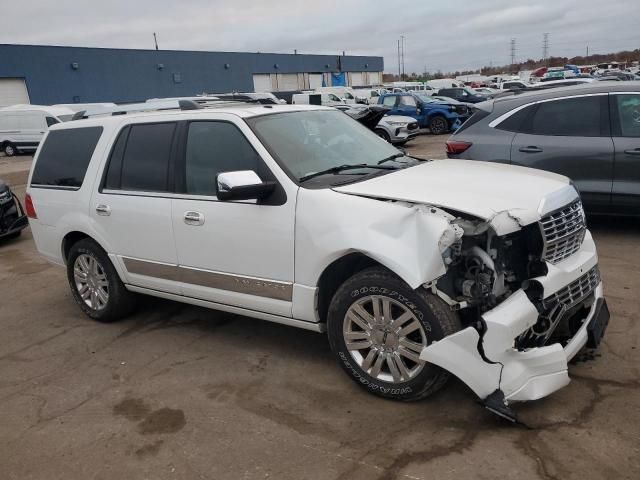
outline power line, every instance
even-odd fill
[[[544,33],[543,36],[543,59],[546,64],[549,54],[549,33]]]
[[[515,38],[511,38],[510,43],[510,51],[511,63],[510,61],[511,66],[515,65],[516,51],[516,40]]]

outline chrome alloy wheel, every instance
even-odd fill
[[[109,298],[109,286],[105,271],[96,258],[87,254],[81,254],[76,259],[74,263],[74,280],[78,293],[87,306],[94,310],[102,310],[107,305]]]
[[[371,295],[357,300],[348,309],[344,319],[343,330],[344,341],[352,357],[367,374],[381,381],[396,383],[406,382],[415,377],[423,369],[425,362],[419,359],[419,353],[428,345],[424,327],[407,307],[395,300],[385,296]]]

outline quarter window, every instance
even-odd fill
[[[176,123],[159,123],[155,124],[137,124],[131,125],[123,155],[120,179],[120,188],[124,190],[165,192],[169,190],[168,179],[169,163],[173,138],[176,127]],[[107,179],[111,177],[108,172]]]
[[[81,187],[90,161],[98,141],[103,131],[103,127],[86,127],[58,130],[49,132],[37,160],[32,177],[31,186],[46,186],[69,187],[76,189]]]
[[[619,126],[620,126],[620,136],[625,137],[640,137],[640,94],[627,94],[625,95],[615,95],[617,106]]]
[[[587,97],[570,98],[539,103],[533,117],[531,125],[531,133],[535,135],[569,136],[594,137],[601,135],[601,96],[589,96]]]
[[[264,179],[264,174],[260,171],[262,163],[260,158],[240,130],[232,124],[227,122],[204,121],[190,123],[188,132],[185,159],[185,172],[186,194],[216,196],[216,177],[221,172],[245,170],[253,170]]]
[[[47,126],[50,127],[55,124],[60,123],[57,119],[53,117],[47,116],[45,118]]]

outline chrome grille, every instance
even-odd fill
[[[568,309],[580,302],[594,291],[600,281],[600,273],[597,265],[570,284],[559,290],[543,300],[543,305],[546,310],[561,305]]]
[[[575,253],[580,249],[586,233],[586,225],[584,212],[580,200],[570,204],[544,217],[540,222],[540,226],[544,241],[543,259],[553,264],[556,264]]]
[[[589,297],[594,291],[600,282],[600,273],[597,265],[568,285],[547,297],[542,302],[543,311],[540,315],[536,324],[519,336],[516,340],[517,348],[524,349],[534,347],[539,347],[545,345],[563,319],[567,317],[567,313],[574,307]]]

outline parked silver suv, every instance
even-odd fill
[[[590,213],[640,215],[640,82],[625,82],[620,84],[606,84],[598,83],[513,95],[478,104],[478,111],[447,141],[447,153],[450,158],[471,159],[507,163],[556,172],[570,177],[581,193],[585,209]]]

